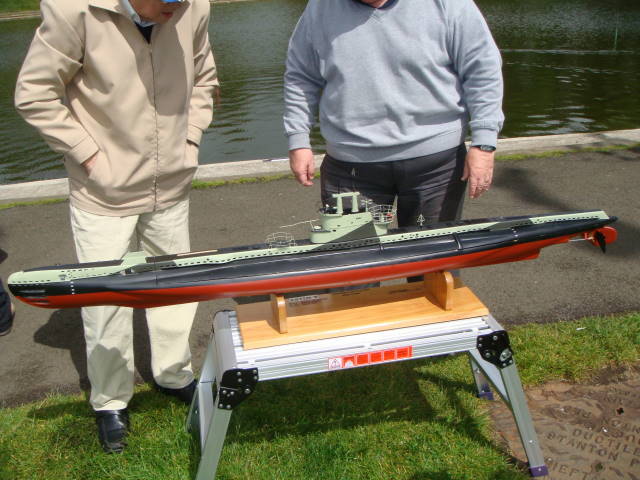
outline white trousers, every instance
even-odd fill
[[[79,263],[119,259],[130,251],[142,250],[151,256],[188,252],[190,248],[188,223],[189,203],[188,199],[164,210],[122,217],[101,216],[85,212],[71,206],[71,224]],[[132,308],[111,306],[82,307],[82,316],[86,343],[88,376],[91,384],[90,402],[94,410],[113,410],[125,408],[133,395],[134,375]],[[182,388],[193,380],[189,336],[198,303],[145,309],[151,347],[151,365],[154,378],[157,384],[170,388]]]

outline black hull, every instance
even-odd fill
[[[317,287],[304,281],[322,274],[333,274],[336,279],[344,278],[344,284],[365,283],[367,275],[363,271],[397,270],[410,273],[413,264],[420,265],[416,270],[424,269],[425,262],[432,260],[445,268],[461,268],[478,265],[476,260],[468,261],[483,252],[490,252],[515,246],[575,235],[583,232],[594,231],[612,222],[615,218],[602,219],[588,219],[521,225],[512,227],[446,235],[423,239],[402,241],[394,243],[380,243],[345,249],[333,249],[320,248],[306,253],[261,257],[218,264],[210,264],[175,267],[172,261],[176,256],[154,257],[145,271],[74,280],[72,286],[69,281],[49,283],[45,285],[10,285],[11,292],[18,297],[34,299],[47,298],[50,303],[55,297],[81,296],[85,294],[100,294],[104,292],[144,292],[148,295],[176,289],[187,289],[195,287],[221,287],[259,282],[266,286],[271,280],[281,286],[288,278],[294,288],[298,283],[301,291]],[[221,250],[220,252],[244,251],[265,247],[260,245]],[[518,218],[513,217],[504,220],[513,220],[516,225]],[[522,259],[529,255],[524,249],[522,255]],[[230,293],[238,289],[229,288]]]

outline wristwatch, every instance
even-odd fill
[[[472,145],[472,147],[474,147],[478,148],[482,151],[487,152],[494,152],[496,149],[496,147],[491,145]]]

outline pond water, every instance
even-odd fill
[[[640,128],[640,3],[618,0],[566,0],[561,2],[548,0],[476,0],[490,26],[503,55],[505,82],[505,124],[501,137],[509,137]],[[288,38],[305,5],[305,0],[263,0],[213,4],[210,33],[222,85],[222,100],[211,127],[206,131],[201,149],[200,163],[210,163],[284,157],[288,154],[282,128],[282,79]],[[23,122],[14,111],[12,101],[16,76],[39,19],[0,22],[0,184],[63,177],[65,173],[58,155],[50,151],[34,130]],[[317,130],[313,136],[314,147],[321,152],[323,142]]]

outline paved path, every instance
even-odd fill
[[[549,322],[589,315],[640,310],[640,214],[640,148],[602,153],[577,153],[551,157],[499,162],[494,186],[482,199],[466,203],[464,218],[554,212],[563,210],[600,208],[621,219],[616,223],[620,237],[605,255],[585,242],[547,248],[537,260],[466,270],[463,279],[489,307],[497,319],[507,326],[527,322]],[[16,323],[12,334],[0,338],[0,405],[13,405],[39,398],[52,391],[74,392],[86,387],[86,362],[79,310],[50,311],[17,304]],[[194,250],[259,242],[280,226],[315,218],[319,195],[318,185],[305,189],[290,179],[265,183],[234,185],[192,192],[192,237]],[[0,211],[0,244],[9,256],[0,266],[0,276],[5,279],[11,272],[26,268],[74,261],[74,256],[66,203],[52,205],[19,207]],[[234,307],[231,300],[205,302],[200,305],[191,339],[196,369],[201,365],[212,316],[217,310]],[[145,323],[141,311],[135,315],[136,365],[142,379],[151,381]]]

